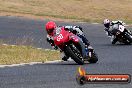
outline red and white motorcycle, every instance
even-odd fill
[[[72,58],[74,61],[80,65],[84,64],[84,61],[87,61],[91,63],[96,63],[98,60],[97,54],[95,53],[93,48],[92,47],[86,48],[84,44],[80,38],[76,35],[71,32],[70,32],[66,30],[62,27],[62,28],[56,30],[56,31],[53,37],[55,45],[57,45],[63,52],[64,50],[65,55]],[[85,55],[89,55],[88,56],[86,59]]]

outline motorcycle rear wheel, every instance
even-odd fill
[[[94,53],[96,52],[92,53],[92,55],[90,59],[87,61],[90,63],[96,63],[98,61],[98,57],[96,53]]]
[[[132,38],[131,37],[132,35],[126,34],[125,36],[128,41],[129,41],[128,44],[132,43]]]

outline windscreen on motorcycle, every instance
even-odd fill
[[[112,27],[113,30],[118,30],[119,26],[118,24],[114,24]]]
[[[118,30],[122,32],[124,31],[125,27],[123,25],[115,24],[114,26],[113,24],[113,28],[112,26],[113,30]]]
[[[60,34],[61,30],[61,28],[57,28],[54,33],[55,35],[56,36]]]

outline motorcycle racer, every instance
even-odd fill
[[[104,27],[104,31],[106,31],[106,33],[110,38],[111,36],[111,40],[112,44],[115,44],[117,41],[115,37],[116,36],[114,36],[112,31],[117,28],[118,28],[118,25],[122,25],[125,26],[125,23],[124,22],[120,20],[114,21],[110,21],[109,19],[105,19],[103,22],[105,29]],[[131,34],[131,32],[125,28],[125,32],[127,32]]]
[[[55,22],[51,21],[50,21],[46,23],[45,27],[48,34],[47,35],[47,43],[48,41],[50,45],[56,50],[59,48],[54,44],[54,42],[53,37],[56,30],[57,32],[57,29],[62,29],[60,28],[64,27],[64,29],[71,32],[81,38],[83,42],[86,46],[87,47],[91,44],[89,42],[85,37],[85,35],[84,35],[81,27],[79,26],[57,26]],[[63,52],[64,51],[59,51],[64,54],[62,58],[62,60],[67,61],[68,58],[70,58],[66,56]]]

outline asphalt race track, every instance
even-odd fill
[[[12,67],[8,67],[0,68],[0,88],[131,88],[132,84],[131,83],[127,84],[87,84],[83,86],[78,85],[76,82],[76,75],[79,65],[73,62],[61,62],[59,63],[39,64],[33,65],[29,65]],[[57,22],[58,25],[79,25],[83,27],[85,35],[89,40],[94,48],[99,57],[99,59],[98,63],[94,64],[87,64],[83,65],[83,67],[89,75],[90,74],[128,74],[132,75],[132,45],[123,45],[119,44],[117,45],[112,45],[109,38],[108,39],[103,30],[103,26],[100,24],[77,23],[73,23]],[[46,36],[46,31],[44,31],[44,25],[47,21],[39,20],[33,20],[24,18],[10,17],[0,17],[0,39],[4,40],[5,43],[10,44],[14,44],[33,45],[34,47],[43,48],[50,48],[50,47],[46,41],[45,42]]]

